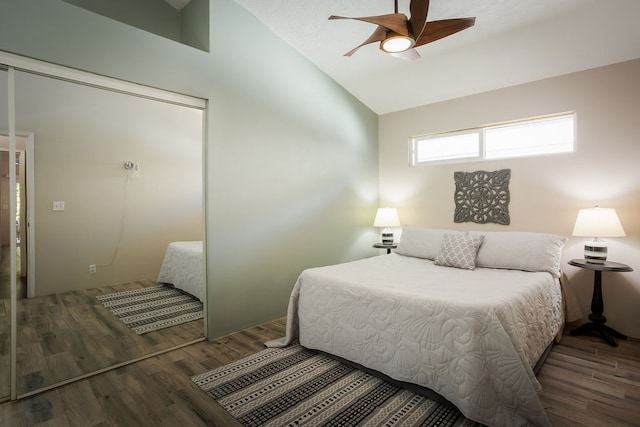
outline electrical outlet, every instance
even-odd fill
[[[89,273],[91,274],[95,274],[96,272],[96,266],[95,264],[91,264],[89,267]]]
[[[56,211],[64,211],[65,209],[65,202],[63,201],[53,201],[53,210]]]

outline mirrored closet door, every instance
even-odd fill
[[[23,395],[200,340],[205,338],[204,292],[195,291],[194,280],[204,289],[203,234],[203,101],[173,94],[145,96],[99,85],[23,70],[15,70],[15,130],[26,146],[17,149],[16,172],[16,252],[14,256],[21,294],[17,296],[17,396]]]
[[[10,251],[10,239],[8,226],[11,222],[9,204],[10,169],[9,152],[9,130],[7,125],[9,121],[9,114],[8,103],[9,99],[8,88],[8,68],[0,66],[0,123],[4,124],[0,128],[0,265],[0,401],[9,399],[11,394],[11,366],[12,356],[11,352],[12,310],[12,300],[11,295],[12,289],[11,276],[16,267],[12,269]]]

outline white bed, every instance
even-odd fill
[[[182,241],[180,242],[172,242],[168,245],[160,272],[158,277],[157,282],[171,284],[178,288],[187,292],[204,302],[204,276],[203,241]]]
[[[297,338],[303,346],[333,354],[383,373],[397,380],[414,383],[435,391],[457,406],[468,418],[491,426],[550,425],[538,396],[541,388],[533,372],[534,365],[560,331],[564,322],[562,295],[558,273],[498,268],[479,268],[468,270],[437,265],[423,253],[408,256],[393,253],[347,263],[305,270],[295,284],[289,303],[286,337],[265,344],[270,347],[287,345]],[[497,234],[487,241],[486,251],[477,259],[490,263],[494,249],[507,250],[515,263],[522,263],[518,256],[532,248],[518,243],[504,245],[503,235]],[[559,263],[559,252],[566,239],[560,238],[554,244],[558,259],[551,264],[553,270]],[[429,241],[439,248],[442,239]]]

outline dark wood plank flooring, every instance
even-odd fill
[[[10,245],[5,245],[0,247],[0,299],[10,299],[11,266],[10,261],[11,260],[10,253]],[[18,299],[25,298],[27,297],[27,280],[26,276],[22,277],[20,269],[20,249],[18,246],[17,253],[17,277],[16,284],[17,288],[16,291]]]
[[[193,341],[204,337],[204,320],[194,321],[139,335],[132,331],[97,301],[95,296],[156,285],[154,281],[146,280],[19,300],[17,312],[18,325],[17,348],[18,395],[23,394],[67,380]],[[3,342],[0,347],[7,350],[1,356],[0,386],[1,396],[8,395],[8,364],[8,324],[9,302],[3,299],[0,309],[0,331],[7,331],[1,334]]]
[[[190,377],[262,350],[263,342],[284,335],[285,323],[284,318],[235,333],[210,342],[199,343],[154,357],[15,402],[0,404],[0,425],[23,426],[237,426],[236,422],[211,399],[202,392],[190,381]],[[555,345],[538,376],[544,390],[541,399],[554,426],[640,426],[640,340],[621,341],[619,348],[613,348],[594,337],[577,337],[565,336],[561,344]]]
[[[543,388],[541,399],[553,426],[640,426],[640,339],[619,340],[619,347],[615,348],[610,346],[599,337],[585,336],[571,336],[565,334],[560,345],[554,346],[538,375],[539,380]]]

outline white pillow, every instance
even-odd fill
[[[444,266],[472,270],[476,267],[476,255],[480,246],[483,241],[483,235],[452,234],[448,233],[444,235],[439,255],[434,259],[434,264]]]
[[[463,235],[465,233],[451,230],[433,229],[410,226],[404,226],[401,237],[395,252],[401,255],[427,259],[433,260],[439,254],[443,238],[446,233]]]
[[[512,269],[528,271],[547,271],[557,278],[560,276],[560,260],[562,248],[567,241],[566,237],[549,234],[524,232],[482,232],[484,240],[477,254],[476,263],[477,267]],[[470,231],[468,235],[480,235],[480,232]]]

